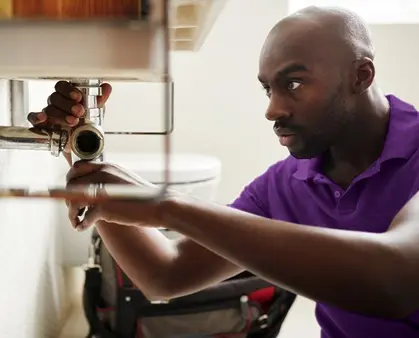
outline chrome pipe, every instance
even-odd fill
[[[40,150],[49,151],[54,156],[59,156],[67,144],[68,138],[68,132],[63,130],[51,131],[42,130],[37,128],[31,128],[7,126],[0,126],[0,149],[29,150]]]
[[[95,160],[101,157],[103,151],[104,145],[104,134],[101,127],[93,124],[94,123],[86,123],[79,126],[72,130],[70,136],[70,141],[72,160],[73,163],[79,160]]]
[[[72,163],[82,159],[103,161],[104,136],[102,128],[104,119],[104,109],[98,105],[98,96],[102,96],[102,89],[101,87],[102,81],[93,79],[81,79],[71,81],[72,85],[78,89],[83,95],[82,103],[85,110],[85,114],[80,120],[78,128],[71,133],[71,159]],[[84,216],[88,209],[88,207],[84,207],[78,211],[79,222],[83,220]],[[93,187],[97,189],[102,187]]]
[[[46,130],[33,127],[29,128],[10,126],[0,126],[0,149],[27,150],[41,150],[48,151],[54,156],[58,157],[64,150],[69,142],[73,162],[80,160],[94,160],[100,158],[102,154],[104,146],[103,115],[103,108],[98,107],[97,101],[97,97],[102,95],[100,80],[84,79],[70,82],[83,93],[83,105],[85,109],[85,115],[81,118],[78,126],[70,130]]]
[[[72,130],[70,137],[70,143],[72,154],[71,158],[73,163],[79,160],[95,160],[101,157],[104,146],[104,133],[103,129],[104,113],[104,109],[98,106],[98,96],[102,96],[101,80],[97,79],[73,79],[69,82],[83,94],[82,104],[85,110],[85,114],[80,120],[79,126]]]

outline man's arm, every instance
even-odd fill
[[[124,271],[149,300],[159,300],[177,297],[195,292],[220,282],[239,273],[243,270],[191,240],[187,238],[176,241],[167,239],[159,230],[152,228],[142,228],[128,227],[99,221],[97,228],[108,250]]]
[[[127,275],[149,300],[159,300],[177,297],[193,293],[220,282],[243,271],[244,270],[208,250],[195,242],[187,238],[175,241],[167,239],[157,228],[140,228],[128,227],[101,221],[95,225],[107,249],[118,264]],[[71,167],[72,162],[70,153],[64,153],[64,157]]]
[[[190,198],[175,198],[165,202],[165,224],[170,225],[176,230],[237,265],[289,290],[317,301],[331,304],[351,311],[393,318],[402,317],[419,308],[419,227],[416,223],[419,218],[419,211],[414,209],[413,199],[395,220],[388,232],[383,234],[376,234],[330,229],[294,224],[268,219],[215,204],[209,204]],[[408,208],[413,211],[406,216]]]
[[[208,250],[195,242],[187,238],[175,241],[167,239],[157,228],[140,228],[128,227],[101,221],[95,225],[107,249],[118,264],[127,275],[149,300],[159,300],[177,297],[193,293],[220,282],[243,271],[244,270]],[[72,162],[70,153],[64,153],[64,157],[71,167]]]
[[[204,247],[192,239],[184,238],[178,241],[168,240],[158,229],[142,227],[129,227],[112,224],[101,221],[98,225],[98,230],[104,241],[107,248],[124,271],[143,292],[150,299],[156,299],[173,298],[193,293],[220,282],[243,271],[244,269]],[[281,166],[281,161],[248,184],[238,198],[231,204],[231,208],[239,209],[259,216],[268,217],[269,213],[266,203],[265,194],[259,195],[260,187],[266,186],[270,171]],[[175,192],[174,196],[178,196]]]
[[[209,250],[190,238],[185,238],[175,241],[167,239],[158,229],[145,227],[131,227],[99,221],[96,226],[108,250],[127,275],[146,296],[149,300],[159,300],[177,297],[193,293],[220,282],[243,271],[244,269]],[[232,203],[231,207],[249,212],[260,216],[269,217],[265,194],[259,194],[260,187],[266,187],[270,169],[255,179],[245,188],[237,199]],[[272,166],[273,170],[279,164]],[[179,195],[174,192],[174,196]]]
[[[143,292],[150,299],[172,298],[193,293],[220,282],[243,271],[243,269],[216,254],[189,238],[184,238],[178,241],[169,240],[157,229],[143,227],[139,228],[122,226],[99,221],[98,230],[104,241],[107,248],[124,271]],[[260,216],[268,217],[267,207],[262,203],[263,197],[258,194],[259,186],[265,186],[269,170],[250,183],[230,207],[247,211]]]

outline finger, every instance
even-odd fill
[[[75,180],[88,175],[96,172],[102,169],[104,165],[104,164],[100,163],[96,163],[87,161],[78,161],[71,167],[66,176],[66,180],[68,184],[72,182],[72,184],[77,184]],[[88,183],[95,183],[93,182],[92,181],[92,177],[85,177],[85,182]],[[95,179],[99,179],[98,177]]]
[[[81,222],[84,216],[84,215],[90,207],[91,207],[89,202],[83,199],[79,199],[75,200],[66,200],[66,202],[68,209],[68,216],[69,218],[72,222],[73,226],[75,226]]]
[[[100,210],[98,206],[90,206],[87,210],[82,221],[77,225],[76,230],[81,231],[83,231],[87,229],[96,223],[101,219],[101,215]]]
[[[76,126],[79,122],[79,118],[76,118],[78,117],[72,115],[68,115],[67,113],[60,109],[54,106],[46,106],[48,107],[44,108],[42,112],[46,114],[47,118],[46,124],[51,125],[58,125],[62,127],[71,127]]]
[[[59,109],[53,106],[49,106],[44,108],[42,112],[32,112],[28,114],[27,118],[30,123],[35,126],[39,128],[57,126],[64,127],[71,127],[76,125],[80,122],[78,118],[67,114]]]
[[[74,115],[76,117],[81,117],[83,116],[85,111],[83,105],[79,103],[64,96],[57,92],[53,92],[48,99],[48,104],[56,107],[68,114]]]
[[[86,206],[83,202],[83,204],[78,201],[71,200],[73,201],[67,201],[68,211],[68,217],[70,221],[73,228],[77,228],[78,224],[79,226],[80,221],[78,217],[79,215],[79,211],[86,207]]]
[[[107,83],[105,83],[101,85],[102,91],[102,95],[97,97],[97,103],[99,107],[103,107],[107,101],[110,95],[111,95],[112,89],[111,85]]]
[[[38,126],[41,124],[46,122],[47,120],[47,115],[44,113],[46,112],[32,112],[28,114],[27,119],[33,126]]]
[[[82,98],[82,94],[80,91],[67,81],[58,81],[55,86],[55,90],[62,95],[68,98],[77,102],[81,102]]]
[[[69,201],[68,204],[68,217],[71,223],[72,227],[76,229],[77,230],[81,230],[84,226],[80,227],[80,224],[84,221],[87,214],[89,213],[90,209],[93,209],[93,206],[87,206],[86,203],[82,203],[77,201]],[[88,224],[84,224],[85,227]]]

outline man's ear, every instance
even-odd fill
[[[353,89],[354,93],[358,94],[362,94],[364,92],[370,87],[374,80],[375,76],[375,67],[373,62],[370,58],[364,57],[353,62],[353,75],[354,73]]]

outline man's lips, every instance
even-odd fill
[[[295,134],[289,134],[285,135],[280,135],[279,137],[280,143],[282,146],[289,147],[293,145],[297,140],[297,135]]]
[[[289,147],[293,145],[296,141],[297,139],[297,135],[296,133],[289,130],[278,128],[274,127],[274,130],[277,136],[278,136],[280,140],[280,144],[284,146]]]

